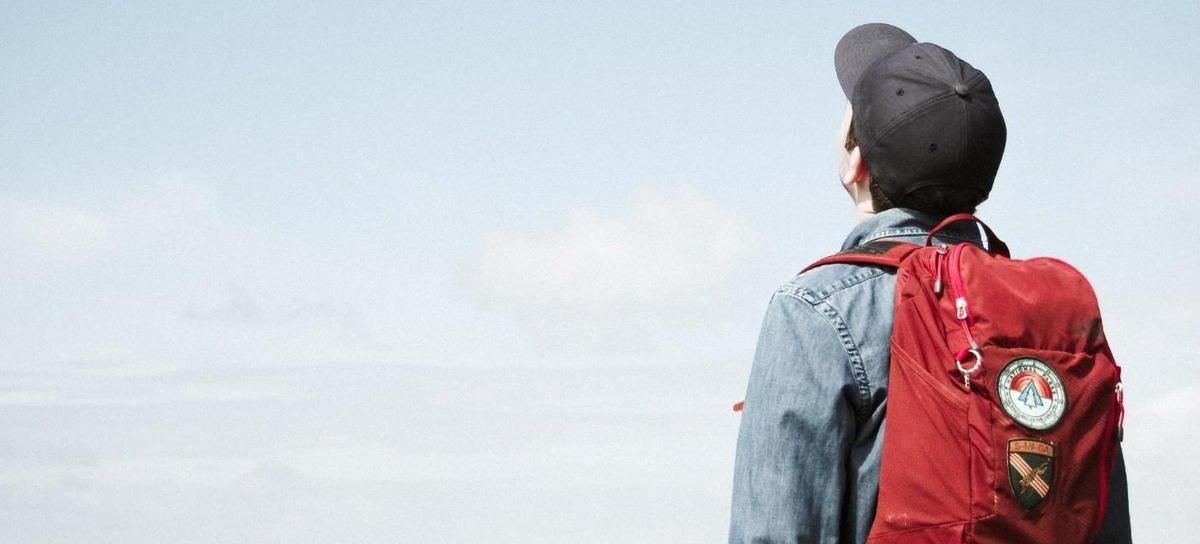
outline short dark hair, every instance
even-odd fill
[[[894,203],[871,178],[869,185],[869,190],[872,197],[873,207],[876,213],[897,207],[910,208],[934,216],[943,217],[958,213],[974,213],[978,205],[987,199],[987,195],[977,190],[957,187],[930,186],[914,190],[899,203]],[[848,152],[858,146],[858,142],[852,117],[844,145]]]

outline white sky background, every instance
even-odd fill
[[[724,540],[737,416],[727,410],[742,394],[762,311],[773,288],[811,260],[837,249],[853,218],[836,181],[833,140],[844,105],[832,68],[832,48],[844,31],[861,22],[887,21],[947,47],[990,74],[1009,123],[1008,151],[984,216],[1021,257],[1052,253],[1076,264],[1093,279],[1129,389],[1126,444],[1138,541],[1186,541],[1198,533],[1200,404],[1196,208],[1199,198],[1195,136],[1199,8],[1192,2],[1154,8],[939,6],[830,8],[777,4],[751,6],[510,4],[485,6],[156,3],[1,3],[0,9],[0,540],[12,542],[715,542]]]

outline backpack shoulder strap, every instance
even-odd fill
[[[898,268],[905,257],[922,247],[916,244],[891,241],[872,241],[821,259],[811,264],[801,271],[804,272],[823,265],[838,263],[875,265],[893,268]]]

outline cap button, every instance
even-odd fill
[[[966,96],[968,91],[968,87],[962,83],[956,83],[953,87],[955,92],[960,96]]]

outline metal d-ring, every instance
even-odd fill
[[[973,365],[968,368],[964,368],[962,361],[956,358],[955,362],[958,369],[962,374],[964,386],[969,389],[970,387],[970,376],[979,370],[982,363],[982,356],[978,349],[971,348],[966,351],[973,355],[975,360]]]

